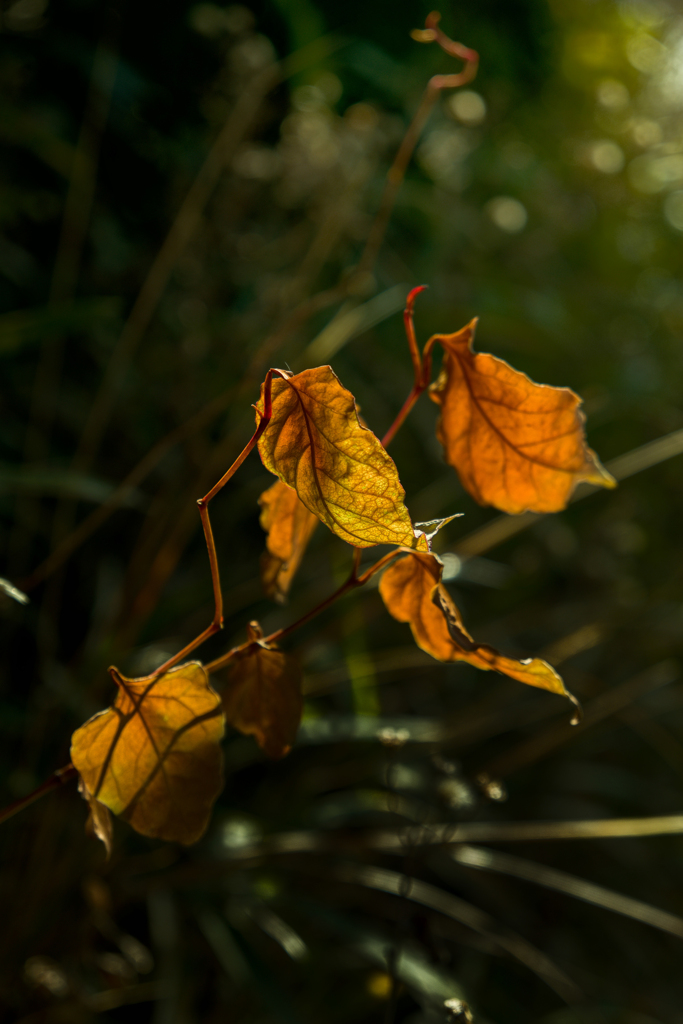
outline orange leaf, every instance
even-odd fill
[[[379,589],[388,611],[397,621],[409,623],[415,641],[420,648],[438,660],[445,662],[465,661],[482,670],[495,670],[528,685],[538,687],[567,697],[575,703],[573,696],[567,691],[561,678],[550,665],[538,658],[521,661],[503,656],[492,647],[475,643],[465,629],[457,609],[441,581],[442,563],[433,554],[411,553],[392,564],[383,574]]]
[[[293,488],[279,480],[258,497],[261,508],[260,524],[267,534],[267,549],[261,557],[261,577],[266,595],[281,603],[285,601],[294,576],[298,568],[308,543],[319,520],[302,504]]]
[[[546,513],[564,509],[576,485],[582,480],[609,488],[617,485],[585,441],[580,398],[570,389],[537,384],[502,360],[491,355],[472,352],[472,341],[477,320],[455,334],[434,336],[444,348],[444,361],[440,376],[430,388],[430,396],[442,409],[437,433],[445,451],[446,461],[457,470],[462,484],[479,503],[513,514],[531,511]]]
[[[223,705],[227,722],[244,734],[254,735],[259,745],[270,758],[279,759],[288,753],[295,740],[302,713],[301,676],[299,666],[294,658],[261,641],[263,635],[258,623],[252,622],[248,629],[252,645],[236,656],[232,664],[223,698]]]
[[[272,419],[258,442],[259,453],[266,468],[295,490],[304,505],[337,535],[351,545],[365,547],[385,543],[415,547],[416,540],[395,464],[374,434],[360,423],[353,395],[343,387],[330,367],[326,365],[272,381]],[[264,411],[264,387],[257,408],[257,424]]]
[[[189,844],[198,840],[207,827],[212,805],[223,785],[220,741],[225,731],[219,696],[210,685],[206,671],[199,662],[191,662],[172,669],[163,675],[130,680],[120,675],[115,668],[110,671],[119,688],[114,706],[97,714],[74,733],[72,738],[71,759],[81,777],[86,792],[128,822],[142,835]]]

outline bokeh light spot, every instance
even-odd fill
[[[496,226],[507,233],[516,233],[522,230],[526,225],[528,217],[526,209],[522,203],[512,197],[504,196],[498,196],[489,201],[486,206],[487,213]]]
[[[451,112],[458,120],[467,125],[477,125],[483,122],[486,116],[487,109],[485,99],[478,93],[471,90],[465,90],[453,94],[448,101],[448,106]]]
[[[620,146],[611,140],[598,140],[590,146],[589,153],[589,158],[592,165],[595,169],[605,174],[613,174],[617,173],[623,169],[625,161],[624,154]]]
[[[606,109],[614,111],[622,110],[627,107],[630,101],[630,95],[628,90],[623,83],[615,79],[605,79],[598,83],[596,93],[596,97],[599,104]]]
[[[392,980],[391,976],[383,972],[375,972],[369,976],[367,983],[367,990],[372,996],[378,999],[388,999],[391,993],[392,987]]]
[[[683,190],[676,190],[668,195],[664,202],[664,215],[668,223],[676,229],[683,232]]]

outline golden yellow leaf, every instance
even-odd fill
[[[272,380],[272,419],[258,442],[259,453],[266,468],[295,490],[304,505],[336,534],[351,545],[365,547],[385,543],[415,547],[416,539],[395,464],[374,434],[360,423],[353,395],[343,387],[330,367],[325,366]],[[257,407],[257,424],[264,413],[264,386]]]
[[[279,759],[288,753],[295,740],[302,713],[301,674],[298,664],[294,658],[262,642],[262,631],[256,622],[249,625],[249,638],[254,642],[236,657],[232,664],[223,698],[223,706],[227,722],[244,734],[254,735],[259,745],[270,758]]]
[[[580,480],[611,488],[615,482],[585,441],[580,398],[570,389],[537,384],[502,360],[489,354],[473,353],[472,342],[477,320],[473,321],[455,334],[434,336],[444,349],[444,361],[440,376],[430,389],[430,396],[442,408],[437,434],[444,448],[446,461],[457,470],[462,484],[479,503],[513,514],[529,511],[547,513],[562,510]]]
[[[303,505],[294,489],[279,480],[258,497],[261,508],[260,524],[267,534],[267,547],[261,558],[261,577],[266,595],[283,604],[309,541],[318,523],[318,518]]]
[[[567,697],[576,703],[556,671],[543,660],[536,658],[521,661],[503,656],[492,647],[474,642],[462,623],[458,610],[441,582],[442,562],[431,553],[411,553],[390,565],[385,571],[380,582],[380,593],[389,612],[398,621],[408,623],[418,646],[433,657],[443,662],[464,661],[482,670],[495,670],[528,685],[541,688]]]
[[[126,679],[115,669],[110,670],[119,690],[114,705],[94,716],[72,735],[71,757],[86,790],[92,797],[129,823],[142,835],[189,844],[197,841],[206,830],[212,806],[223,785],[220,741],[225,731],[219,696],[210,685],[207,673],[199,662],[191,662],[179,666],[156,678]]]

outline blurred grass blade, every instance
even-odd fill
[[[248,964],[228,927],[216,911],[206,908],[197,912],[197,919],[202,932],[220,964],[233,982],[238,987],[250,980],[251,974]]]
[[[413,951],[402,948],[398,953],[394,967],[396,977],[412,988],[420,992],[431,1001],[436,1000],[440,1002],[448,998],[464,998],[463,991],[457,981]],[[379,967],[386,968],[387,960],[387,941],[373,936],[367,936],[355,943],[355,948]]]
[[[383,868],[354,864],[345,864],[335,872],[341,880],[405,898],[439,912],[484,935],[530,969],[568,1003],[575,1002],[581,998],[581,993],[576,984],[544,954],[521,937],[503,929],[489,914],[459,898],[432,885]]]
[[[578,839],[630,838],[657,835],[683,834],[683,814],[642,818],[598,819],[571,821],[504,822],[444,822],[389,830],[359,831],[352,836],[331,831],[325,834],[311,830],[276,833],[262,843],[240,847],[229,852],[230,860],[244,860],[297,853],[339,852],[341,850],[378,850],[384,853],[405,855],[406,847],[446,846],[475,842],[527,842]]]
[[[114,486],[106,481],[68,469],[45,466],[25,465],[21,467],[0,465],[0,493],[29,493],[54,497],[65,497],[100,504],[108,500],[115,490]],[[140,508],[144,502],[143,496],[139,490],[131,489],[120,504],[130,508]]]
[[[533,841],[579,839],[628,838],[683,833],[683,814],[642,818],[604,819],[558,822],[514,822],[506,823],[472,822],[459,825],[451,832],[450,842],[473,841]]]
[[[268,907],[263,905],[256,905],[247,909],[248,915],[257,923],[260,928],[276,942],[292,960],[301,960],[307,957],[308,951],[306,944],[294,929],[278,915]]]
[[[660,662],[593,699],[586,705],[581,723],[573,727],[564,722],[558,722],[542,732],[534,735],[498,756],[482,769],[492,778],[508,775],[520,768],[538,761],[585,730],[626,707],[643,694],[671,684],[679,678],[680,670],[678,663],[671,659]]]
[[[301,724],[297,738],[297,743],[313,744],[338,742],[342,740],[377,740],[389,729],[401,734],[408,741],[425,743],[438,742],[446,737],[446,724],[436,719],[409,716],[401,717],[342,715],[328,715],[304,720]]]
[[[6,594],[9,597],[21,604],[27,604],[30,600],[28,596],[16,587],[9,581],[0,577],[0,590]]]
[[[522,858],[492,850],[463,845],[450,852],[456,862],[471,867],[503,873],[555,890],[642,922],[683,939],[683,918],[677,916],[650,905],[562,871]]]
[[[103,297],[105,298],[85,299],[54,307],[48,306],[16,311],[0,315],[0,355],[10,354],[29,343],[36,342],[48,336],[71,332],[90,332],[94,324],[104,321],[115,321],[120,313],[121,303],[118,297]]]
[[[403,307],[409,286],[398,283],[359,306],[349,309],[350,303],[343,307],[332,320],[307,347],[298,360],[302,367],[324,363],[331,358],[345,345],[356,336],[383,321]]]

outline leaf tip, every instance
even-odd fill
[[[581,723],[583,716],[583,709],[581,704],[577,698],[569,691],[566,691],[566,695],[574,707],[574,711],[570,723],[571,726],[576,726]]]

